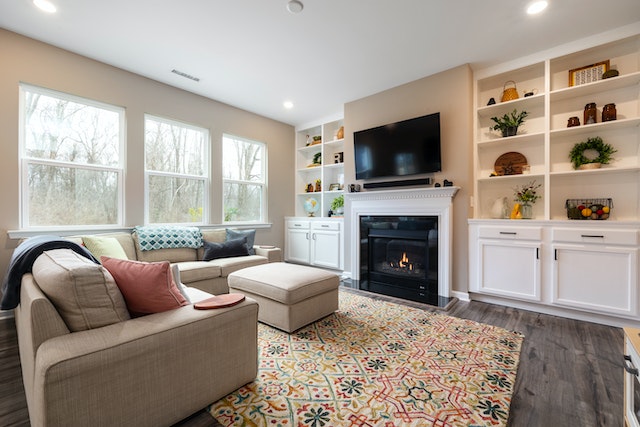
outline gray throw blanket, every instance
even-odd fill
[[[61,238],[57,236],[44,235],[31,237],[20,244],[15,250],[13,254],[6,274],[2,284],[2,298],[0,302],[0,309],[5,310],[15,309],[20,301],[20,288],[22,277],[25,273],[31,272],[32,267],[37,257],[47,250],[60,249],[70,249],[98,264],[99,262],[87,249],[73,242]]]

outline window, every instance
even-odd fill
[[[145,150],[146,184],[146,223],[204,223],[207,217],[206,211],[208,188],[208,150],[209,134],[206,129],[152,116],[145,116]]]
[[[264,222],[266,218],[265,206],[266,194],[266,147],[264,143],[244,139],[228,135],[223,135],[223,198],[224,222]]]
[[[27,85],[20,85],[20,111],[21,224],[22,228],[68,226],[122,225],[124,129],[124,109],[57,92]]]

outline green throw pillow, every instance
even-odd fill
[[[83,236],[82,238],[84,246],[93,254],[95,258],[99,260],[101,256],[105,256],[119,259],[128,260],[126,253],[117,239],[113,237],[89,236]]]

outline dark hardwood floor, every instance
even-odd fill
[[[522,332],[525,336],[510,414],[509,427],[585,426],[623,426],[623,334],[622,329],[478,302],[466,302],[458,301],[448,310],[447,314]],[[12,318],[0,319],[0,426],[28,426],[29,422],[21,376],[15,326]],[[204,409],[178,424],[185,427],[208,426],[220,426]],[[378,296],[383,299],[431,310],[427,305]]]

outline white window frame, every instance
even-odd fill
[[[143,119],[144,127],[144,137],[143,141],[144,159],[144,220],[145,224],[150,224],[149,210],[150,206],[149,195],[149,180],[150,176],[191,179],[192,180],[200,180],[204,182],[203,207],[202,220],[199,222],[188,222],[176,223],[179,225],[190,225],[197,226],[207,224],[209,220],[209,193],[211,178],[211,172],[209,151],[210,143],[210,134],[209,129],[199,126],[180,121],[151,114],[145,114]],[[173,126],[178,126],[205,133],[205,141],[202,155],[205,160],[203,164],[205,174],[201,175],[185,174],[161,171],[152,171],[147,169],[146,156],[146,124],[147,120],[152,120]],[[152,223],[155,225],[161,225],[169,223]]]
[[[19,180],[20,190],[19,194],[20,218],[19,223],[22,230],[88,230],[111,229],[115,227],[122,227],[124,223],[124,202],[125,198],[124,177],[124,169],[126,148],[125,143],[126,134],[125,121],[125,108],[58,91],[24,83],[19,83],[19,155],[20,159],[19,166]],[[104,166],[28,157],[26,153],[26,118],[24,113],[26,92],[36,93],[94,107],[111,111],[118,114],[119,120],[118,166]],[[94,170],[117,173],[118,194],[117,199],[117,221],[113,224],[94,224],[80,225],[76,224],[62,225],[48,225],[34,226],[29,223],[29,181],[28,176],[30,164],[34,164],[85,170]]]
[[[267,198],[268,194],[268,146],[266,143],[225,133],[222,137],[222,169],[221,173],[223,177],[222,181],[223,189],[221,194],[222,214],[222,223],[227,224],[247,224],[266,223],[268,216],[267,208],[268,206]],[[263,178],[261,182],[255,181],[237,180],[224,178],[224,170],[226,162],[224,158],[224,143],[227,138],[261,146],[263,151],[262,168],[261,174]],[[261,187],[260,219],[252,221],[225,221],[225,211],[224,188],[226,183],[262,186]]]

